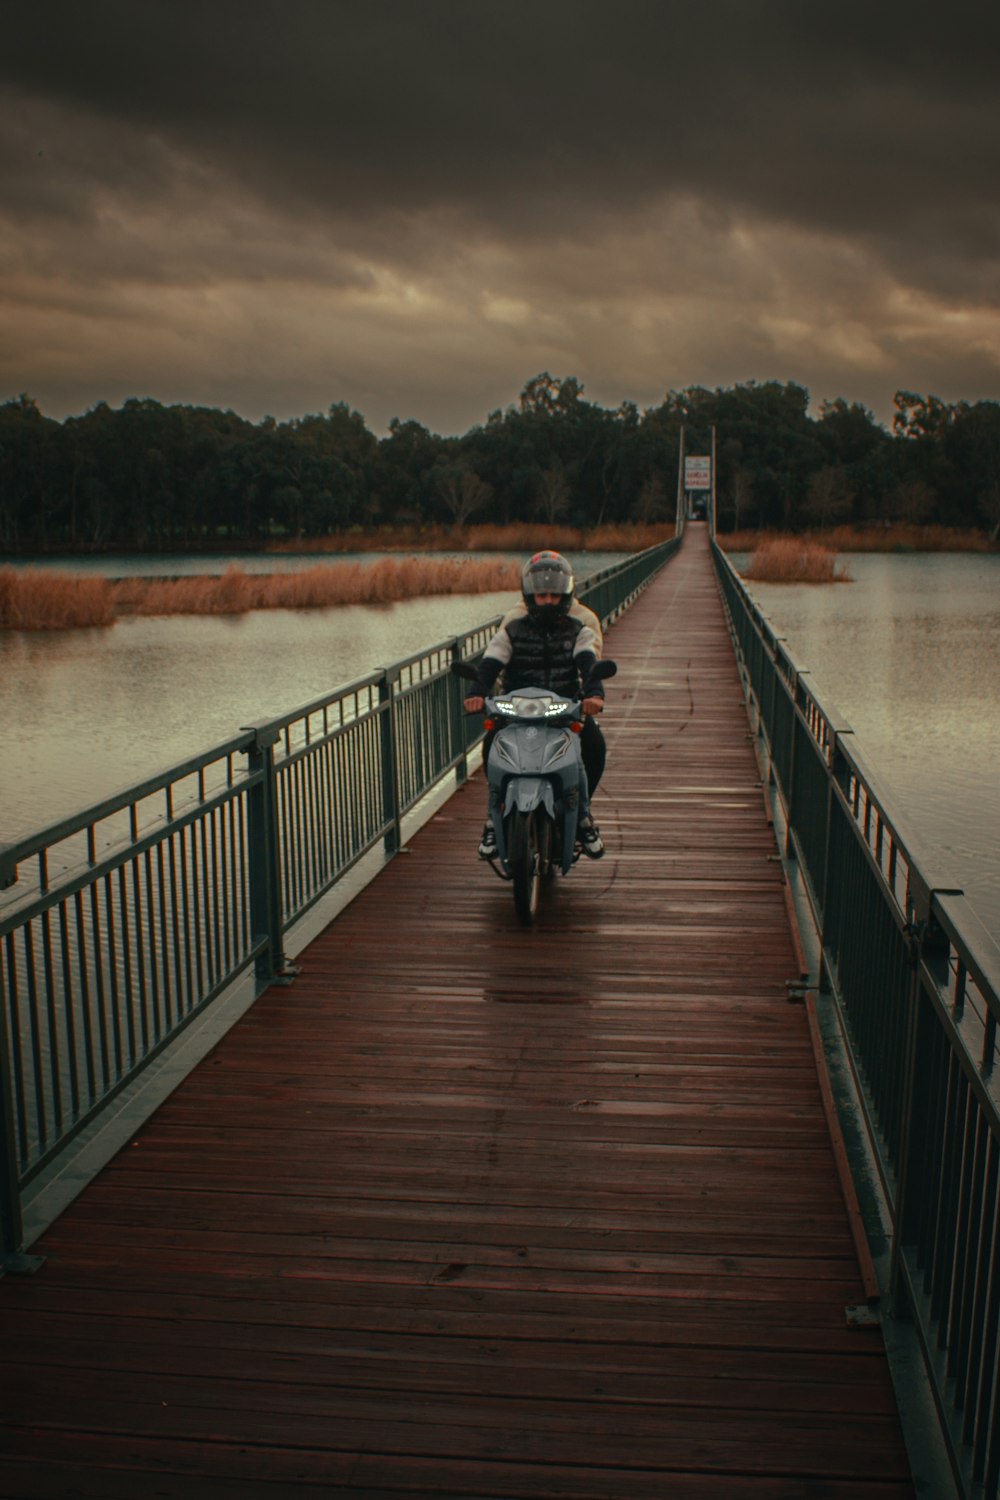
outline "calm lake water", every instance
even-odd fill
[[[280,715],[386,664],[481,623],[507,607],[512,595],[507,593],[318,611],[270,611],[238,617],[124,618],[113,629],[0,634],[0,842],[10,842],[234,735],[242,726]],[[845,558],[855,583],[833,587],[751,585],[755,597],[811,679],[825,708],[835,707],[854,727],[857,745],[901,816],[903,835],[956,880],[993,934],[1000,932],[1000,783],[995,742],[1000,721],[1000,556],[907,555]],[[229,559],[101,559],[101,573],[221,571]],[[574,559],[580,578],[614,559],[592,554]],[[261,570],[274,570],[276,558],[260,559]],[[314,565],[315,556],[282,562]]]
[[[923,554],[876,556],[852,554],[841,559],[855,582],[834,586],[747,584],[752,594],[801,667],[809,671],[810,685],[828,711],[834,707],[854,729],[856,745],[899,813],[903,834],[920,858],[954,878],[995,938],[1000,940],[1000,779],[997,742],[1000,731],[1000,556]]]
[[[372,563],[386,557],[400,561],[410,557],[464,560],[510,558],[519,559],[524,555],[519,552],[505,553],[467,551],[424,553],[366,551],[362,553],[257,553],[200,555],[163,553],[151,554],[107,554],[83,557],[0,558],[0,564],[17,568],[79,573],[86,576],[123,577],[180,577],[222,574],[231,565],[248,574],[272,574],[296,572],[319,566],[335,566],[339,563]],[[580,578],[620,559],[621,554],[590,553],[569,555]]]
[[[235,735],[241,727],[281,715],[391,663],[484,622],[508,608],[514,595],[504,593],[438,597],[384,605],[294,611],[270,610],[239,616],[124,617],[112,628],[63,631],[0,632],[0,843],[10,843]],[[82,560],[46,559],[46,567],[109,576],[222,572],[231,561],[248,571],[269,572],[344,560],[330,557],[263,555],[256,557],[108,557]],[[579,580],[622,559],[621,553],[568,554]]]

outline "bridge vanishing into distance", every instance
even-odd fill
[[[475,857],[486,797],[450,660],[482,650],[490,625],[419,654],[0,853],[3,1127],[0,1186],[5,1275],[0,1282],[3,1450],[0,1496],[268,1500],[295,1494],[674,1500],[891,1500],[996,1495],[999,1463],[997,956],[955,888],[922,867],[843,725],[819,704],[701,524],[689,524],[681,539],[599,575],[587,590],[619,666],[604,718],[610,762],[595,804],[608,852],[549,891],[534,929],[516,924],[508,890]]]

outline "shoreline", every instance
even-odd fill
[[[798,531],[784,531],[772,529],[717,533],[717,542],[727,552],[752,552],[769,543],[791,540],[801,545],[814,545],[838,553],[964,553],[987,554],[1000,552],[1000,541],[992,541],[984,530],[937,526],[896,525],[878,523],[869,527],[836,526]]]

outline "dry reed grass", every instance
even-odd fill
[[[986,552],[997,550],[983,530],[934,526],[920,526],[901,523],[866,527],[842,526],[812,530],[799,534],[797,539],[825,547],[840,553],[946,552]],[[789,534],[770,531],[742,531],[718,534],[717,541],[728,552],[751,552],[765,543]]]
[[[38,630],[106,626],[115,622],[111,585],[102,577],[88,578],[41,569],[2,567],[0,571],[0,629]]]
[[[836,564],[836,555],[833,551],[809,541],[786,537],[777,537],[764,542],[755,549],[744,572],[745,577],[752,580],[776,583],[830,583],[850,581],[850,575]]]
[[[512,591],[519,587],[520,564],[501,560],[408,557],[403,559],[383,558],[370,563],[344,562],[317,565],[298,572],[266,575],[248,574],[234,564],[219,577],[195,576],[165,580],[133,577],[112,581],[102,578],[88,579],[41,569],[0,568],[0,629],[50,629],[111,625],[119,615],[233,615],[261,609],[303,609],[355,604],[383,604],[421,597]],[[536,550],[541,546],[582,549],[578,534],[561,527],[525,532],[501,527],[468,527],[461,530],[462,550]],[[673,527],[606,527],[587,536],[591,549],[637,551],[673,534]],[[445,550],[442,531],[429,546]],[[379,537],[379,549],[385,550],[385,537]]]
[[[390,603],[419,597],[492,592],[516,588],[520,579],[517,565],[505,562],[407,559],[381,559],[369,565],[357,563],[321,564],[292,574],[250,575],[233,565],[220,577],[193,577],[170,580],[124,579],[112,585],[112,595],[116,612],[146,615],[187,614],[235,614],[264,609],[304,609],[345,605]]]

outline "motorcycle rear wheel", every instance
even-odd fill
[[[512,812],[507,832],[508,852],[508,868],[512,879],[515,910],[521,925],[533,926],[538,910],[541,879],[541,854],[538,822],[540,815],[537,811],[526,813],[516,809]]]

